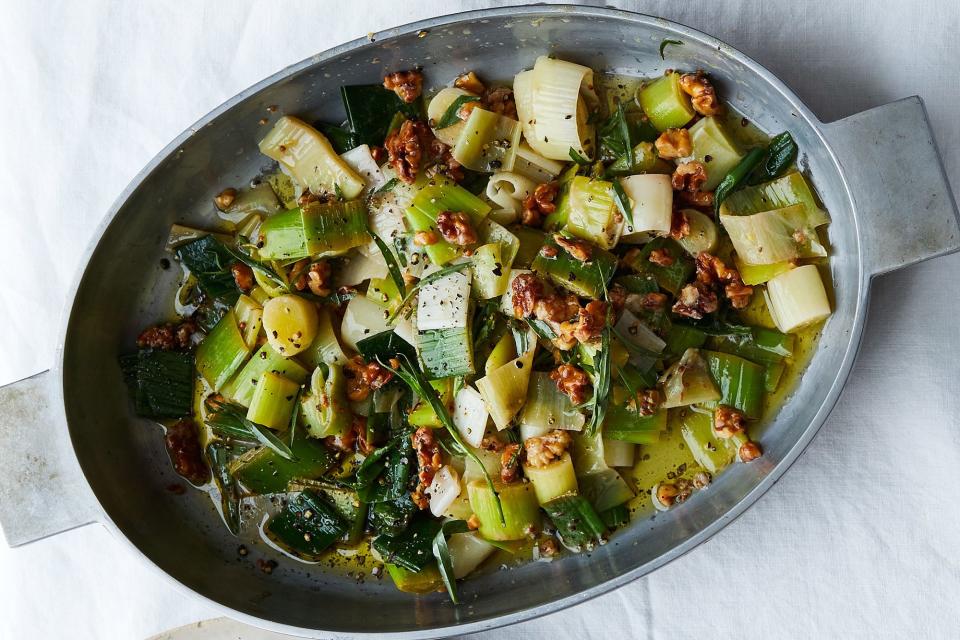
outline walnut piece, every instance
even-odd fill
[[[638,414],[642,416],[649,416],[654,414],[658,410],[662,400],[659,390],[655,388],[638,390],[636,397],[636,406]]]
[[[141,348],[149,348],[167,351],[189,349],[191,345],[191,338],[198,328],[195,322],[190,319],[184,319],[177,323],[167,323],[148,328],[137,337],[137,346]]]
[[[560,391],[568,396],[574,405],[578,405],[583,403],[587,399],[588,393],[591,388],[591,382],[587,374],[582,369],[570,364],[562,364],[550,372],[550,378],[556,383],[557,387]]]
[[[606,323],[607,311],[607,303],[597,300],[593,300],[579,310],[578,320],[573,335],[579,342],[584,343],[590,342],[599,338]]]
[[[432,139],[432,133],[427,125],[419,121],[405,120],[400,127],[386,138],[384,145],[387,151],[389,161],[400,179],[409,184],[414,183],[424,157],[424,150],[429,146]]]
[[[345,364],[344,371],[347,381],[347,397],[353,401],[361,401],[366,400],[370,393],[386,385],[393,377],[392,373],[377,362],[366,363],[360,355],[354,357]]]
[[[687,214],[681,210],[674,210],[672,217],[670,235],[673,239],[678,240],[690,235],[691,231],[691,226]]]
[[[673,189],[678,191],[699,192],[708,178],[706,167],[701,161],[688,161],[678,165],[671,177],[671,181]]]
[[[165,445],[176,472],[194,485],[203,485],[210,479],[210,471],[204,459],[199,437],[199,432],[193,420],[185,418],[178,421],[166,429],[165,440]]]
[[[421,72],[416,70],[407,70],[391,73],[386,75],[383,80],[383,84],[384,88],[391,90],[406,103],[413,103],[421,94],[423,82],[423,76]]]
[[[498,87],[489,90],[484,93],[482,97],[482,104],[487,110],[515,120],[518,119],[518,115],[514,95],[512,89],[505,87]]]
[[[749,441],[740,446],[738,452],[738,456],[741,462],[748,463],[758,458],[762,455],[762,450],[756,442]]]
[[[253,270],[247,265],[239,261],[231,264],[230,270],[237,288],[244,293],[249,293],[255,285]]]
[[[554,234],[553,238],[556,244],[563,249],[575,259],[581,262],[588,262],[592,256],[593,251],[593,247],[586,241],[574,238],[570,238],[559,234]]]
[[[449,242],[460,246],[464,246],[474,244],[478,241],[478,236],[471,223],[470,219],[466,214],[461,212],[443,211],[437,216],[437,227],[442,237]]]
[[[541,468],[545,467],[562,456],[572,443],[572,439],[568,431],[555,429],[542,436],[529,438],[524,443],[528,465],[535,468]]]
[[[520,468],[522,451],[521,445],[513,443],[505,446],[502,451],[500,457],[501,465],[500,478],[502,482],[508,484],[519,480],[520,476]]]
[[[727,267],[721,259],[707,252],[701,252],[697,257],[696,263],[697,271],[697,280],[708,285],[719,283],[725,284],[724,293],[735,309],[745,308],[750,302],[753,292],[753,288],[744,284],[739,273],[736,269]]]
[[[718,405],[714,412],[714,429],[718,437],[722,439],[727,439],[745,431],[746,426],[746,417],[742,412],[732,407],[725,405]]]
[[[692,143],[688,130],[680,128],[670,128],[665,131],[659,136],[655,142],[655,146],[659,157],[666,159],[673,159],[687,157],[692,154]]]
[[[701,319],[707,314],[715,312],[718,308],[718,299],[716,294],[710,286],[696,280],[682,288],[672,309],[675,314],[694,319]]]
[[[674,264],[675,259],[667,248],[653,249],[649,254],[648,261],[661,267],[668,267]]]
[[[556,205],[554,201],[559,190],[559,185],[554,182],[550,182],[537,186],[532,194],[523,200],[523,209],[521,215],[521,221],[524,225],[534,227],[540,227],[543,223],[545,217],[556,210]]]
[[[454,87],[459,88],[474,94],[479,95],[485,91],[485,87],[478,77],[475,72],[472,71],[457,77],[454,82]]]
[[[442,460],[439,447],[432,430],[427,427],[420,427],[412,435],[412,444],[417,457],[418,469],[418,483],[411,496],[414,503],[421,509],[426,509],[429,505],[429,497],[427,491],[436,473],[442,467]]]
[[[414,235],[413,241],[416,246],[424,247],[436,244],[440,239],[437,233],[431,230],[417,231]]]
[[[681,89],[691,97],[691,104],[696,112],[705,116],[717,115],[720,111],[720,105],[716,95],[715,89],[703,70],[699,70],[695,73],[682,75],[679,82]]]

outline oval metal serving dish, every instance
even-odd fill
[[[99,505],[85,512],[81,495],[60,519],[35,522],[18,512],[15,495],[0,510],[10,543],[16,544],[90,520],[100,520],[164,573],[235,618],[280,631],[307,636],[398,633],[402,637],[431,637],[513,623],[581,602],[651,572],[706,540],[748,508],[787,470],[820,428],[842,389],[861,339],[871,276],[958,249],[956,211],[919,98],[908,99],[830,124],[821,124],[790,90],[758,64],[714,38],[660,19],[607,9],[542,6],[479,11],[417,23],[342,45],[276,74],[219,107],[174,141],[134,180],[109,214],[68,305],[59,366],[47,376],[58,386],[49,400],[53,423],[37,427],[35,438],[50,441],[68,425],[74,453]],[[818,349],[800,384],[760,438],[765,454],[757,463],[731,467],[706,491],[667,513],[635,522],[594,552],[482,575],[462,583],[463,606],[453,607],[444,593],[416,597],[396,591],[388,581],[354,579],[287,560],[270,577],[249,561],[237,562],[237,541],[228,535],[203,495],[174,496],[164,488],[174,479],[158,430],[132,418],[116,356],[133,343],[138,329],[169,314],[168,301],[179,274],[159,267],[171,223],[209,224],[212,199],[223,185],[244,183],[268,165],[256,146],[265,129],[257,123],[273,104],[282,112],[333,121],[342,115],[338,88],[343,84],[379,82],[385,72],[422,65],[430,85],[441,86],[470,68],[489,78],[507,78],[548,52],[603,71],[638,76],[660,75],[666,67],[708,70],[726,101],[766,132],[791,131],[801,149],[800,165],[811,178],[833,219],[829,232],[835,312],[824,328]],[[924,207],[924,227],[904,228],[897,216],[909,207]],[[0,406],[14,407],[18,388],[3,389]],[[663,39],[682,40],[661,60],[658,47]],[[42,478],[22,502],[44,498]],[[911,145],[896,144],[902,133],[910,132]],[[43,388],[43,378],[19,384]]]

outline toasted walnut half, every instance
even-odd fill
[[[655,142],[655,146],[659,157],[666,159],[673,159],[687,157],[692,154],[692,145],[690,136],[688,130],[680,128],[672,128],[666,130],[659,136]]]
[[[717,115],[721,109],[714,87],[703,71],[699,70],[695,73],[682,75],[680,79],[681,89],[691,97],[691,103],[695,111],[705,116]]]
[[[587,374],[582,369],[570,364],[562,364],[550,372],[550,377],[556,384],[558,389],[569,397],[574,405],[582,404],[587,398],[591,386],[591,382]]]
[[[542,436],[529,438],[523,443],[526,450],[527,463],[532,467],[539,468],[547,466],[562,456],[572,443],[572,439],[568,431],[555,429]]]
[[[407,70],[392,73],[385,76],[383,82],[384,88],[391,90],[406,103],[413,103],[421,94],[423,82],[423,76],[421,72],[416,70]]]

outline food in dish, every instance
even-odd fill
[[[827,246],[820,234],[830,220],[796,166],[797,146],[787,131],[767,140],[723,104],[711,79],[701,71],[671,72],[650,81],[606,77],[573,62],[542,56],[508,86],[487,85],[471,72],[425,98],[420,71],[391,72],[381,84],[341,88],[348,121],[338,126],[278,114],[266,119],[259,149],[278,166],[241,189],[225,186],[215,199],[208,228],[173,227],[169,247],[184,268],[185,280],[177,295],[178,320],[144,329],[135,352],[120,359],[138,414],[166,424],[166,444],[176,471],[192,484],[213,489],[225,524],[237,535],[256,528],[272,546],[305,562],[320,562],[335,548],[368,546],[399,588],[420,593],[445,587],[456,603],[456,583],[495,556],[546,558],[593,548],[648,507],[665,510],[684,501],[730,464],[750,463],[763,455],[756,429],[775,409],[831,310],[821,269]],[[244,517],[241,502],[268,495],[281,497],[262,523]],[[679,443],[686,462],[671,458]]]

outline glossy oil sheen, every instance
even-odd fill
[[[76,454],[111,526],[164,572],[197,593],[227,608],[230,615],[272,628],[305,635],[405,633],[425,637],[515,622],[584,600],[657,568],[706,539],[748,506],[780,476],[810,440],[832,406],[849,369],[861,333],[867,280],[852,201],[836,160],[822,136],[819,124],[789,91],[754,62],[713,39],[662,20],[609,10],[536,7],[475,12],[430,25],[421,38],[419,24],[376,35],[376,42],[357,41],[318,56],[263,82],[211,114],[136,181],[105,230],[77,290],[63,347],[62,376],[67,418]],[[753,123],[766,132],[791,131],[802,150],[800,165],[812,179],[832,216],[830,273],[835,289],[835,314],[826,324],[805,378],[761,436],[765,456],[751,465],[736,465],[720,476],[708,492],[698,493],[678,508],[626,528],[595,552],[479,576],[460,585],[463,606],[453,607],[444,593],[415,596],[396,591],[390,582],[367,578],[363,584],[337,573],[322,573],[259,547],[244,561],[237,557],[237,541],[227,533],[202,492],[174,495],[165,488],[175,480],[157,428],[132,416],[115,358],[133,343],[138,329],[164,316],[180,272],[159,267],[171,223],[200,224],[211,219],[212,199],[224,185],[239,185],[269,165],[256,146],[266,129],[257,123],[276,104],[279,112],[334,121],[342,116],[339,85],[378,82],[385,72],[422,64],[430,84],[439,87],[470,68],[482,76],[508,78],[546,52],[604,71],[633,76],[658,76],[667,66],[687,69],[704,68],[718,80],[720,94]],[[268,577],[257,569],[251,558],[276,556],[281,566]],[[666,62],[659,59],[659,44],[669,37],[685,44],[668,48]]]

